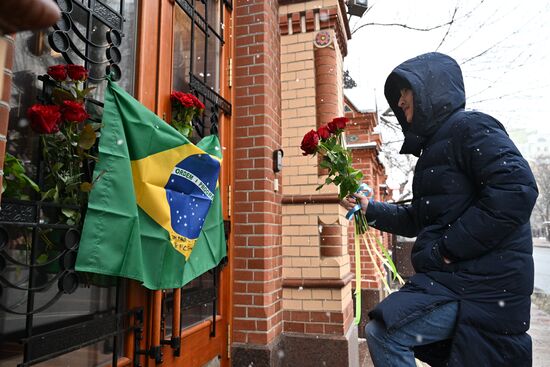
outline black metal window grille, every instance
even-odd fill
[[[229,116],[233,110],[230,103],[220,95],[221,50],[225,43],[223,36],[224,32],[223,6],[232,7],[232,2],[217,0],[176,0],[178,7],[176,11],[175,41],[174,48],[175,57],[173,69],[173,89],[195,93],[205,104],[206,110],[202,118],[194,121],[195,131],[195,141],[209,134],[218,134],[218,127],[220,110]]]
[[[133,47],[121,48],[122,40],[125,35],[123,31],[126,20],[123,16],[125,7],[134,6],[135,0],[56,0],[62,12],[62,18],[54,27],[54,31],[49,34],[48,39],[50,45],[53,50],[62,54],[67,63],[82,64],[90,70],[89,82],[93,84],[100,84],[109,74],[114,81],[120,81],[122,77],[122,70],[132,70],[133,58]],[[131,90],[132,79],[127,77],[122,81],[122,85],[126,90]],[[133,42],[133,38],[126,37],[125,43]]]
[[[27,366],[60,357],[54,363],[64,364],[63,358],[73,358],[69,352],[79,353],[78,348],[87,348],[86,352],[79,355],[94,359],[89,363],[104,363],[110,360],[116,363],[122,333],[128,329],[127,313],[120,313],[121,286],[112,278],[76,273],[74,267],[80,234],[79,223],[69,224],[59,220],[61,213],[68,210],[84,212],[77,206],[43,202],[30,192],[31,200],[10,200],[4,197],[0,214],[0,335],[0,364]],[[19,33],[17,39],[11,100],[8,151],[32,165],[32,172],[26,172],[40,185],[43,179],[43,165],[41,161],[38,136],[31,131],[25,117],[27,108],[36,102],[35,98],[47,103],[51,97],[51,86],[47,78],[37,76],[45,73],[47,66],[66,62],[84,65],[91,71],[88,86],[96,86],[93,97],[87,101],[88,113],[100,120],[105,77],[109,75],[127,90],[132,92],[133,78],[129,71],[133,71],[135,0],[56,0],[62,12],[62,19],[49,31]]]

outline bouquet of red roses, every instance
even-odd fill
[[[317,191],[327,184],[335,184],[339,190],[339,199],[341,200],[348,196],[360,191],[369,191],[368,186],[362,184],[363,175],[361,171],[357,170],[352,167],[352,158],[350,153],[343,145],[343,133],[349,120],[344,117],[339,117],[330,122],[318,128],[317,131],[313,130],[309,131],[304,137],[301,144],[301,148],[304,152],[303,155],[311,155],[315,156],[318,152],[322,157],[320,167],[328,169],[328,176],[322,184],[317,187]],[[356,233],[361,234],[365,233],[368,227],[365,216],[358,205],[349,216],[353,214],[356,224]]]
[[[91,189],[92,183],[87,181],[90,177],[85,177],[83,173],[83,167],[91,161],[98,160],[90,151],[95,144],[101,124],[88,121],[90,117],[86,110],[85,102],[87,97],[95,87],[87,87],[85,83],[88,78],[88,71],[84,66],[69,64],[60,64],[48,67],[47,75],[54,86],[52,91],[50,103],[46,104],[39,103],[32,106],[26,111],[32,129],[41,135],[42,153],[47,172],[43,189],[42,200],[52,199],[56,202],[63,204],[77,205],[86,200],[85,196]],[[78,212],[69,215],[70,224],[78,222]],[[67,209],[64,214],[68,213]]]
[[[197,117],[204,112],[205,106],[196,96],[190,93],[185,93],[178,91],[173,91],[170,96],[172,105],[172,125],[183,135],[187,138],[191,137],[193,130],[192,122],[195,117]]]
[[[366,184],[362,183],[363,173],[353,168],[351,154],[343,145],[343,133],[349,120],[344,117],[337,117],[331,122],[305,134],[300,147],[304,151],[303,155],[322,156],[319,166],[328,170],[328,176],[322,184],[318,186],[317,190],[328,184],[337,184],[339,199],[341,200],[348,196],[358,192],[365,192],[368,196],[372,191]],[[378,238],[368,231],[368,224],[359,202],[346,216],[349,220],[353,215],[355,222],[356,306],[356,323],[360,322],[360,307],[361,301],[360,297],[361,277],[360,260],[360,239],[364,242],[373,265],[377,263],[377,259],[388,268],[399,283],[405,284],[399,275],[388,251]],[[391,291],[384,275],[378,266],[374,266],[386,289]]]

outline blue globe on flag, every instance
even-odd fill
[[[171,226],[176,233],[188,239],[194,239],[198,238],[213,199],[219,172],[219,162],[207,154],[195,154],[187,157],[175,166],[165,187],[168,202],[170,209]]]

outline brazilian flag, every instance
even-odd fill
[[[206,137],[196,146],[110,80],[105,95],[103,122],[99,147],[99,159],[94,172],[95,182],[91,190],[75,270],[134,279],[140,281],[149,289],[179,288],[217,265],[226,253],[218,178],[222,158],[219,142],[216,136]]]

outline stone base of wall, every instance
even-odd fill
[[[268,345],[262,346],[238,343],[232,344],[232,353],[231,366],[242,367],[321,367],[325,366],[360,367],[357,327],[352,325],[345,336],[313,334],[285,333]]]
[[[361,319],[360,323],[358,327],[358,332],[359,338],[365,338],[365,327],[369,320],[368,314],[385,296],[383,290],[379,289],[361,289]],[[355,290],[353,290],[353,294],[355,294]],[[355,304],[355,298],[354,301]]]
[[[237,367],[286,367],[283,363],[284,358],[280,358],[285,355],[281,348],[283,347],[282,337],[278,337],[268,345],[259,345],[236,343],[232,343],[231,354],[231,365]]]
[[[281,367],[319,367],[328,366],[359,367],[359,355],[357,331],[357,327],[352,325],[345,336],[318,335],[286,333],[283,334],[283,347],[280,353],[282,359],[282,363]]]

